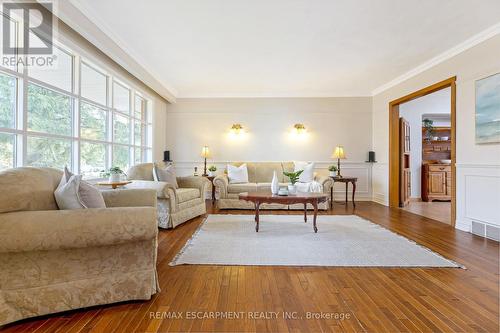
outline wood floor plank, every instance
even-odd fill
[[[467,270],[452,268],[387,268],[248,266],[168,265],[204,220],[202,216],[171,230],[159,231],[157,265],[161,292],[148,301],[136,301],[78,310],[26,320],[0,328],[0,332],[76,332],[80,333],[105,332],[312,332],[499,332],[499,244],[455,229],[442,223],[398,209],[393,209],[370,202],[358,202],[357,207],[336,205],[320,215],[330,214],[343,215],[356,214],[434,251],[465,266]],[[348,319],[307,319],[306,313],[322,314],[341,313],[349,315]],[[252,214],[251,211],[220,211],[207,202],[208,213],[221,214]],[[277,317],[272,319],[255,318],[250,312],[265,313],[277,312]],[[156,313],[165,314],[181,313],[181,318],[156,317]],[[266,211],[265,214],[302,214],[294,211]],[[208,315],[202,318],[187,318],[190,311]],[[243,313],[240,318],[221,318],[222,314]],[[286,314],[296,314],[298,318],[285,318]]]

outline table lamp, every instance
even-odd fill
[[[338,160],[337,173],[337,177],[342,177],[340,171],[340,160],[342,159],[346,159],[346,157],[343,146],[337,146],[334,151],[332,155],[332,158],[336,158]]]
[[[202,148],[201,157],[205,158],[204,159],[204,172],[202,176],[208,176],[207,171],[207,158],[211,157],[210,156],[210,151],[208,146],[205,146]]]

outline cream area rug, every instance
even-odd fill
[[[312,216],[308,217],[308,222],[304,224],[303,215],[261,215],[259,233],[255,232],[254,215],[209,215],[175,258],[169,265],[194,264],[221,265],[270,265],[303,266],[341,266],[364,267],[462,267],[452,261],[380,226],[354,215],[337,215],[333,216],[319,215],[317,221],[318,233],[314,233],[312,226]]]

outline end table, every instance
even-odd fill
[[[354,207],[356,206],[355,202],[355,198],[356,186],[357,178],[355,177],[341,177],[336,176],[332,177],[329,177],[333,179],[335,185],[335,182],[340,182],[345,183],[345,203],[347,206],[348,200],[348,184],[351,183],[353,188],[352,193],[352,202]],[[331,188],[331,194],[330,192],[331,197],[330,206],[333,207],[333,198],[334,200],[333,193],[333,185]]]
[[[215,194],[215,186],[213,180],[214,180],[215,176],[203,176],[206,178],[211,182],[212,188],[212,196],[211,201],[212,199],[212,204],[214,204],[216,199]]]

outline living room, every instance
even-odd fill
[[[436,332],[497,332],[499,327],[500,153],[500,3],[488,0],[479,5],[470,1],[291,1],[189,1],[71,0],[2,2],[0,85],[0,332]],[[448,214],[442,219],[404,207],[419,181],[445,199]],[[416,140],[433,147],[427,176],[416,176],[411,154],[421,154],[410,135],[416,129],[424,135]],[[417,102],[439,96],[448,112],[447,131],[436,135],[440,120],[431,106]],[[415,115],[419,116],[410,131],[399,124]],[[435,119],[435,128],[429,127],[423,119]]]

